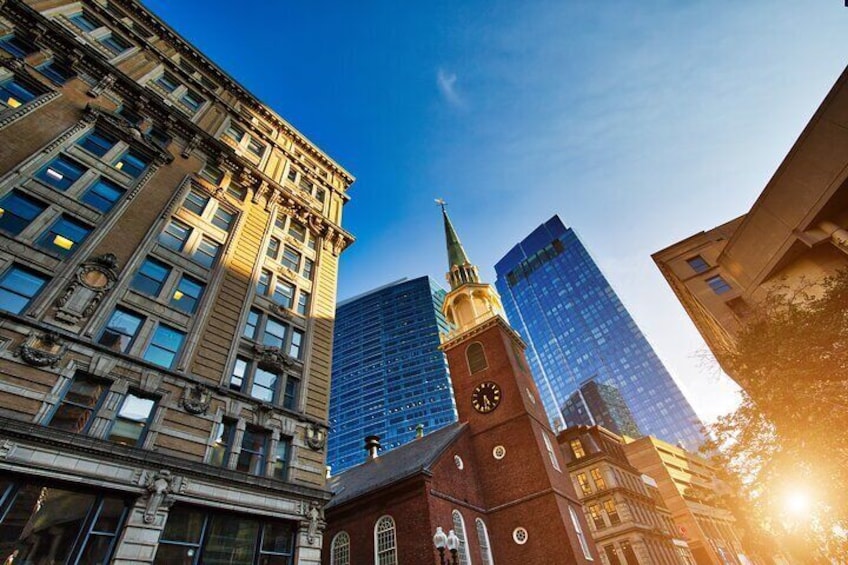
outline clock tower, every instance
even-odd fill
[[[459,419],[468,424],[474,455],[477,481],[483,493],[491,531],[492,548],[497,563],[581,564],[600,561],[554,434],[550,427],[524,354],[524,343],[506,320],[499,296],[491,285],[481,282],[476,266],[470,262],[446,211],[444,202],[440,201],[442,209],[449,265],[447,279],[451,288],[444,300],[443,312],[452,329],[442,336],[442,348],[448,359]]]

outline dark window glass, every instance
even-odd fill
[[[228,137],[239,144],[246,133],[241,127],[235,124],[231,123],[224,135]]]
[[[220,250],[221,245],[205,237],[203,237],[197,247],[192,257],[194,261],[207,268],[211,268],[215,261]]]
[[[298,389],[299,387],[299,380],[292,376],[288,376],[286,382],[283,403],[284,408],[295,410],[296,409]]]
[[[85,32],[90,32],[102,26],[100,23],[83,12],[73,15],[68,18],[74,24]]]
[[[708,263],[699,255],[686,260],[687,262],[692,269],[697,273],[701,273],[704,272],[710,268]]]
[[[114,35],[110,35],[99,39],[99,43],[105,47],[115,55],[117,55],[129,49],[132,46],[127,41],[120,37]]]
[[[136,314],[120,308],[116,308],[97,342],[117,351],[126,353],[130,348],[142,324],[144,318]]]
[[[258,283],[257,284],[257,294],[264,296],[267,296],[270,284],[271,277],[271,273],[266,270],[262,270],[260,274]]]
[[[32,300],[40,291],[47,282],[48,278],[41,274],[26,268],[13,264],[3,275],[0,279],[0,309],[17,314],[23,312]]]
[[[258,157],[262,157],[264,153],[265,149],[265,145],[255,139],[251,138],[248,143],[247,147],[248,151]]]
[[[294,329],[292,333],[292,338],[291,343],[289,349],[289,355],[294,358],[299,359],[301,358],[302,350],[302,344],[304,335],[302,331]]]
[[[149,164],[149,160],[131,149],[124,154],[115,164],[115,168],[125,173],[134,178],[139,177]]]
[[[731,290],[731,286],[720,276],[715,276],[706,280],[707,283],[714,292],[715,294],[720,295],[727,292]]]
[[[275,220],[275,227],[281,231],[285,231],[285,225],[287,218],[287,216],[283,215],[278,215]]]
[[[250,339],[255,339],[259,321],[260,317],[260,312],[252,308],[249,313],[246,321],[244,330],[243,335]]]
[[[83,165],[63,155],[61,155],[40,169],[35,177],[41,180],[60,191],[65,191],[82,176],[86,169]]]
[[[112,182],[100,177],[83,195],[81,201],[91,206],[104,213],[108,212],[123,195],[125,191],[123,188]]]
[[[282,265],[296,272],[298,272],[300,264],[300,254],[291,248],[287,246],[284,248],[283,255],[281,261]]]
[[[263,526],[262,537],[262,544],[260,552],[260,563],[263,565],[289,565],[293,554],[294,536],[293,528],[289,524],[277,523],[268,523]]]
[[[168,73],[163,73],[160,77],[155,80],[156,84],[168,92],[172,92],[178,88],[179,84],[178,80]]]
[[[18,235],[38,216],[47,208],[47,205],[20,192],[16,191],[12,191],[0,200],[0,230],[12,235]]]
[[[287,480],[287,474],[288,464],[290,449],[290,440],[282,438],[278,441],[276,455],[274,463],[273,474],[274,478],[282,480]]]
[[[204,179],[217,186],[223,179],[224,174],[219,168],[207,163],[200,172],[199,176]]]
[[[250,394],[257,399],[268,402],[274,402],[278,377],[276,374],[257,368],[255,372]]]
[[[158,296],[171,270],[170,266],[151,258],[147,258],[139,268],[131,282],[130,286],[134,289],[151,296]]]
[[[297,307],[297,312],[300,314],[305,316],[307,314],[309,305],[309,293],[301,290],[299,297]]]
[[[485,353],[482,344],[476,342],[471,344],[470,344],[466,350],[466,355],[470,373],[474,373],[486,369],[488,366]]]
[[[16,79],[11,79],[0,83],[0,108],[16,108],[35,99],[36,95],[32,89],[23,85]]]
[[[14,35],[8,35],[0,40],[0,47],[16,58],[22,58],[32,53],[37,49],[31,43]]]
[[[239,356],[236,360],[230,380],[229,385],[229,389],[244,393],[244,385],[249,362],[249,361]]]
[[[212,219],[212,224],[216,226],[225,231],[229,230],[235,215],[223,209],[219,206],[215,212]]]
[[[226,467],[228,463],[228,456],[231,451],[236,427],[235,423],[231,421],[226,420],[217,425],[216,438],[213,444],[210,460],[210,464],[221,467]]]
[[[266,255],[271,258],[276,259],[279,253],[280,244],[280,240],[272,236],[269,240],[268,247],[266,251]]]
[[[244,201],[247,195],[247,189],[241,185],[231,182],[226,189],[226,193],[240,201]]]
[[[286,326],[272,317],[268,317],[265,325],[265,329],[263,337],[263,345],[282,348],[285,341],[286,331]]]
[[[185,335],[185,333],[160,323],[155,332],[152,339],[143,356],[144,359],[162,367],[171,368],[182,345]]]
[[[95,130],[78,142],[78,145],[96,156],[101,157],[114,147],[117,142],[116,138],[110,135]]]
[[[294,285],[278,279],[273,296],[274,303],[275,302],[286,308],[290,308],[293,306],[294,294],[295,290]]]
[[[307,234],[306,229],[303,225],[297,222],[292,221],[289,226],[288,234],[295,239],[301,243],[305,242]]]
[[[203,548],[203,559],[204,565],[253,565],[259,530],[259,522],[251,519],[222,515],[212,515]]]
[[[297,172],[294,168],[290,168],[287,174],[287,179],[291,181],[292,182],[296,182],[297,178]]]
[[[194,313],[201,298],[205,287],[204,284],[191,277],[184,275],[180,281],[173,295],[170,303],[174,307],[188,313]]]
[[[312,280],[314,272],[314,261],[308,258],[304,258],[304,265],[302,273],[303,277],[309,280]]]
[[[161,148],[166,148],[170,143],[172,139],[170,135],[165,131],[158,126],[154,126],[148,131],[148,136],[153,143]]]
[[[125,397],[123,402],[109,433],[108,439],[113,442],[130,446],[137,446],[141,444],[154,410],[155,403],[153,399],[143,397],[130,393]]]
[[[75,72],[67,65],[55,60],[53,60],[37,68],[46,77],[57,85],[62,85],[75,76]]]
[[[63,397],[54,410],[47,425],[53,428],[79,433],[86,433],[93,417],[108,389],[108,384],[103,381],[97,380],[85,374],[77,373],[64,392]]]
[[[159,243],[168,248],[181,252],[191,232],[191,228],[187,225],[173,218],[159,237]]]
[[[240,452],[237,461],[236,470],[241,471],[260,476],[265,474],[265,463],[267,448],[270,439],[268,433],[260,429],[248,425],[243,435]]]
[[[193,91],[189,90],[182,96],[181,100],[186,107],[193,113],[197,112],[200,109],[204,102],[204,99],[197,93]]]
[[[68,217],[63,215],[53,222],[53,224],[35,241],[35,245],[46,251],[65,257],[69,256],[77,250],[78,244],[82,243],[89,234],[92,228],[84,225]]]
[[[319,202],[324,203],[326,198],[326,193],[324,189],[318,188],[315,193],[316,198]]]
[[[191,190],[184,200],[183,208],[184,208],[200,216],[204,213],[203,212],[209,201],[210,197],[195,190]]]

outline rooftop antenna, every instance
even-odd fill
[[[435,200],[436,204],[440,206],[441,207],[443,212],[445,211],[446,203],[442,198],[436,198]]]

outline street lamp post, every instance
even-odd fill
[[[440,560],[440,565],[458,565],[458,555],[459,539],[453,530],[449,530],[449,532],[446,536],[442,529],[439,525],[433,538],[434,545],[439,552]],[[451,553],[450,561],[445,561],[445,551],[446,547]]]

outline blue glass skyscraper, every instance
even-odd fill
[[[702,443],[701,422],[575,233],[555,215],[509,251],[495,266],[497,276],[496,285],[511,323],[527,343],[527,356],[549,418],[555,429],[563,425],[562,408],[572,394],[588,379],[615,386],[619,390],[642,433],[694,449]]]
[[[440,309],[446,292],[427,276],[410,280],[403,279],[342,302],[337,305],[334,335],[332,380],[329,412],[331,429],[328,441],[328,462],[334,475],[365,461],[364,438],[369,435],[379,435],[384,449],[393,449],[416,438],[416,427],[422,423],[427,433],[455,421],[457,417],[446,358],[438,348],[440,344],[439,334],[449,330]]]

